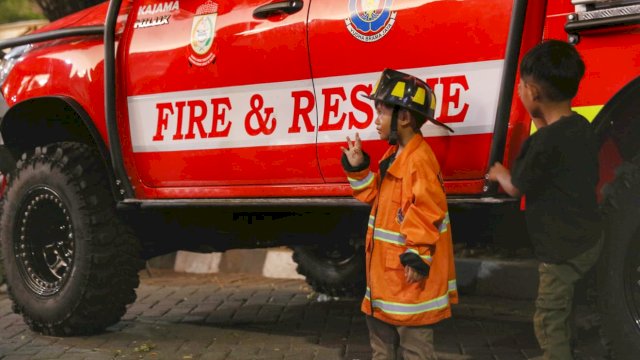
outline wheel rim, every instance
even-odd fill
[[[640,236],[640,232],[638,232],[635,237],[636,241],[632,241],[625,264],[625,291],[627,306],[636,326],[636,330],[640,332],[640,242],[638,238]]]
[[[68,209],[58,194],[54,191],[46,187],[38,187],[30,190],[20,206],[17,217],[14,246],[19,272],[24,282],[32,292],[44,297],[56,295],[65,285],[73,267],[75,236]]]

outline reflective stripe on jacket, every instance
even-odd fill
[[[414,326],[432,324],[451,316],[450,304],[458,301],[451,234],[446,197],[441,179],[439,165],[430,147],[420,135],[415,135],[389,168],[381,184],[379,174],[368,169],[356,172],[346,172],[356,198],[372,206],[366,238],[366,261],[367,289],[361,308],[363,312],[390,324]],[[399,256],[405,252],[414,252],[431,268],[428,277],[419,283],[408,284],[405,280],[404,269]],[[397,151],[396,145],[387,150],[380,163]]]

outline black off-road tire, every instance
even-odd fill
[[[360,246],[355,246],[348,244],[341,245],[320,244],[316,245],[298,246],[294,247],[293,260],[298,264],[297,272],[305,277],[308,284],[317,292],[336,297],[342,297],[355,298],[363,296],[366,288],[365,262],[364,249]]]
[[[136,300],[135,288],[139,285],[138,272],[144,263],[139,257],[139,244],[128,228],[119,219],[107,179],[105,167],[94,149],[82,143],[57,143],[33,149],[32,153],[24,154],[9,178],[8,186],[1,203],[0,226],[0,238],[9,294],[13,302],[14,311],[23,315],[24,320],[33,331],[56,336],[85,335],[96,333],[119,321],[126,310],[126,306]]]
[[[640,159],[636,158],[632,163],[625,163],[618,168],[616,179],[603,190],[604,196],[603,211],[605,218],[605,242],[598,270],[597,284],[598,294],[598,304],[601,313],[602,325],[607,342],[616,359],[638,359],[640,352]]]

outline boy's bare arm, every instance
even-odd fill
[[[511,173],[500,162],[496,162],[490,169],[487,175],[487,179],[493,181],[497,181],[505,191],[508,194],[513,197],[520,197],[521,193],[519,189],[512,184],[511,179]]]

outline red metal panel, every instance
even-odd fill
[[[306,21],[308,1],[302,10],[289,16],[262,20],[253,17],[252,12],[259,6],[268,3],[262,0],[251,0],[239,2],[228,0],[217,0],[213,2],[218,5],[212,49],[216,56],[215,62],[203,67],[195,66],[188,61],[192,28],[198,7],[205,4],[207,0],[179,0],[179,10],[174,11],[139,14],[141,8],[151,5],[169,3],[166,1],[142,0],[133,9],[131,20],[155,19],[170,14],[169,24],[135,29],[129,50],[129,62],[127,92],[129,96],[155,93],[245,85],[306,79],[311,77],[308,64],[306,34]]]
[[[512,103],[503,162],[507,167],[511,167],[521,149],[522,145],[530,133],[531,120],[529,115],[524,108],[516,91],[514,91],[512,98]],[[527,51],[542,41],[545,17],[547,9],[547,3],[542,1],[529,1],[527,5],[527,9],[519,54],[518,65]],[[518,71],[513,89],[517,89],[517,83],[520,76]]]
[[[264,19],[254,18],[253,11],[266,2],[259,0],[237,2],[231,1],[183,0],[179,2],[142,0],[134,6],[131,18],[137,22],[128,46],[126,81],[129,123],[123,128],[130,130],[135,164],[140,173],[142,183],[150,187],[267,184],[298,184],[322,182],[315,152],[315,134],[291,132],[291,112],[296,99],[292,91],[311,94],[312,86],[306,39],[306,20],[309,1],[300,11],[290,15],[277,15]],[[308,119],[314,127],[316,121],[314,112]]]
[[[512,5],[512,0],[415,1],[379,0],[372,5],[359,0],[334,0],[306,2],[302,10],[289,16],[277,15],[262,21],[251,16],[254,9],[266,3],[257,0],[216,2],[215,39],[210,49],[216,61],[201,67],[190,61],[192,41],[207,41],[194,35],[194,19],[207,0],[176,1],[138,0],[123,6],[123,16],[131,5],[134,11],[120,20],[129,19],[118,53],[119,82],[125,85],[119,101],[118,117],[127,167],[139,196],[149,198],[347,196],[351,193],[339,163],[340,149],[346,135],[360,132],[372,157],[377,160],[388,145],[376,139],[372,105],[361,96],[370,91],[379,72],[386,66],[417,74],[432,85],[438,97],[437,116],[457,129],[451,136],[429,125],[422,129],[440,161],[449,194],[480,194],[492,135],[495,89],[502,69]],[[105,139],[101,38],[79,43],[67,40],[53,41],[35,47],[24,61],[17,64],[2,88],[10,105],[36,96],[63,95],[75,99],[88,113]],[[631,26],[582,33],[577,46],[588,68],[574,106],[602,105],[635,76],[640,65],[640,26]],[[568,0],[549,2],[529,2],[521,55],[542,38],[545,9],[544,38],[568,39],[564,29],[567,14],[575,9]],[[504,162],[510,164],[528,133],[529,120],[514,93]],[[49,25],[46,29],[99,24],[104,20],[105,4]],[[361,19],[381,19],[378,30],[362,31],[352,10],[360,10]],[[307,12],[310,11],[307,43]]]
[[[2,88],[3,94],[7,94],[6,99],[10,106],[31,98],[51,96],[65,96],[76,100],[85,110],[91,118],[102,137],[106,142],[106,129],[104,120],[103,69],[103,49],[100,39],[82,41],[81,43],[70,43],[64,40],[49,43],[45,45],[36,47],[27,54],[27,58],[15,65]]]
[[[585,63],[586,70],[573,106],[603,105],[619,90],[638,75],[638,69],[640,69],[640,57],[635,54],[640,54],[640,26],[624,26],[594,31],[580,32],[580,42],[576,45]],[[544,37],[567,41],[567,35],[564,29],[566,22],[566,14],[549,17],[547,21],[547,31]]]
[[[352,196],[352,190],[348,184],[311,184],[294,186],[284,185],[262,185],[240,186],[196,187],[180,187],[142,188],[146,198],[169,199],[204,198],[252,198],[287,197],[348,197]],[[476,194],[481,192],[484,184],[483,180],[476,180],[472,181],[452,181],[444,183],[448,195],[471,194]]]
[[[379,72],[385,68],[406,69],[504,59],[506,41],[513,0],[466,0],[460,1],[434,0],[405,1],[399,0],[375,1],[395,14],[395,22],[384,36],[378,40],[369,42],[360,40],[351,34],[345,22],[352,14],[348,4],[363,2],[354,0],[327,0],[320,2],[312,2],[310,12],[309,35],[310,54],[314,77],[323,77],[374,72]]]
[[[479,135],[445,136],[428,137],[427,141],[438,158],[443,175],[448,181],[478,179],[484,177],[484,171],[482,167],[487,161],[487,153],[491,145],[492,134],[481,134]],[[318,145],[318,156],[327,182],[345,182],[345,176],[341,165],[337,160],[341,155],[340,146],[346,146],[344,141],[339,143],[327,143]],[[389,145],[381,140],[363,141],[363,149],[372,157],[372,168],[377,170],[377,162],[385,152]]]
[[[352,111],[368,85],[369,92],[380,71],[387,67],[405,71],[422,78],[434,88],[438,102],[436,114],[439,120],[452,125],[457,132],[450,135],[434,131],[432,125],[425,127],[423,131],[441,164],[446,181],[483,178],[487,165],[511,14],[513,0],[485,1],[478,0],[450,1],[414,1],[382,0],[373,2],[373,6],[367,9],[362,0],[332,0],[323,2],[312,2],[310,11],[309,40],[312,71],[315,78],[315,90],[319,114],[318,156],[323,176],[326,182],[345,182],[344,174],[338,162],[339,146],[346,136],[359,131],[363,140],[377,139],[372,111]],[[339,126],[324,133],[322,123],[337,124],[343,114],[359,117],[360,123]],[[379,141],[365,142],[372,150],[373,159],[378,159],[387,145]],[[388,22],[375,28],[375,20],[386,17]],[[352,92],[359,86],[361,92],[354,97]],[[327,100],[329,90],[337,92]],[[365,99],[364,108],[372,106]],[[327,110],[333,104],[333,112]]]
[[[228,186],[252,184],[306,184],[319,182],[312,175],[317,173],[317,165],[312,162],[302,162],[293,167],[286,168],[293,160],[315,158],[315,144],[281,146],[236,148],[212,150],[192,150],[168,152],[160,154],[153,152],[143,152],[135,154],[136,163],[141,174],[150,178],[157,179],[155,184],[159,187],[166,187],[185,186],[189,187],[212,186]]]

